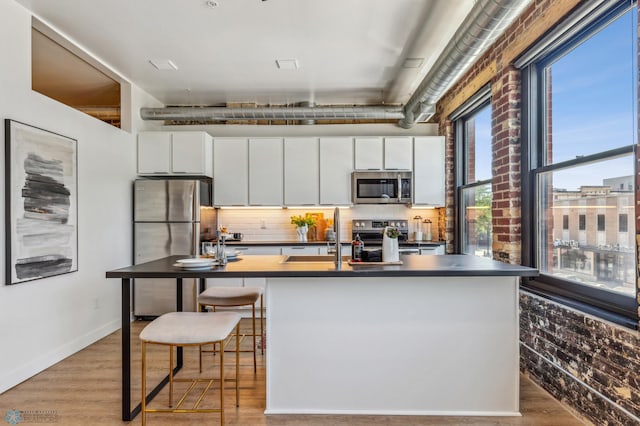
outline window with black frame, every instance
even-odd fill
[[[469,102],[464,105],[455,118],[457,171],[457,201],[459,222],[458,237],[458,245],[460,253],[492,258],[492,189],[491,185],[492,173],[491,120],[490,89],[486,87],[473,97]]]
[[[570,36],[555,44],[523,70],[524,87],[528,88],[524,115],[528,118],[528,164],[523,164],[525,171],[523,192],[530,201],[523,203],[534,211],[523,235],[524,246],[530,251],[525,258],[540,271],[540,276],[524,284],[541,292],[573,301],[578,305],[633,320],[637,319],[636,282],[635,221],[626,219],[635,217],[636,148],[637,134],[637,8],[626,1],[609,1],[586,21],[566,30]]]

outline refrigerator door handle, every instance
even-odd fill
[[[200,223],[198,222],[193,222],[192,229],[192,245],[191,254],[195,256],[199,256],[199,243],[200,227]]]

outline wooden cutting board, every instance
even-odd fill
[[[309,215],[315,218],[316,222],[315,226],[309,228],[308,238],[312,241],[323,241],[325,238],[325,231],[327,226],[326,222],[324,218],[324,213],[320,212],[314,212],[310,213],[305,213],[305,215]]]

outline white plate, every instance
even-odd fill
[[[184,259],[180,259],[175,262],[180,265],[185,267],[189,266],[193,267],[198,266],[210,266],[214,260],[213,259],[205,258],[186,258]]]
[[[177,267],[178,267],[184,270],[190,271],[197,270],[208,270],[215,266],[219,264],[218,262],[210,262],[210,263],[203,265],[185,265],[180,263],[176,263],[172,266]]]

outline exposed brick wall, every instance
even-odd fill
[[[640,336],[636,333],[521,291],[521,369],[550,393],[587,421],[597,424],[637,424],[640,411]],[[487,83],[491,83],[492,95],[493,206],[493,248],[494,258],[511,263],[519,263],[521,259],[521,162],[520,139],[521,83],[519,71],[512,66],[513,60],[583,1],[575,0],[536,0],[453,87],[438,101],[436,118],[447,143],[446,156],[447,178],[446,237],[449,253],[455,239],[454,216],[454,129],[447,116]],[[637,224],[640,231],[640,205],[636,205]]]
[[[492,190],[493,194],[492,209],[493,240],[492,247],[494,259],[512,263],[519,264],[521,260],[521,173],[520,165],[521,157],[520,147],[521,112],[521,83],[520,72],[512,67],[506,67],[494,80],[491,87],[492,91]]]
[[[455,185],[453,169],[454,170],[455,151],[454,134],[452,121],[446,120],[441,126],[441,134],[445,136],[445,142],[446,146],[445,153],[445,163],[446,177],[445,182],[446,188],[445,213],[446,211],[445,228],[445,237],[447,253],[454,253],[455,222],[457,221],[454,209],[454,191]]]

